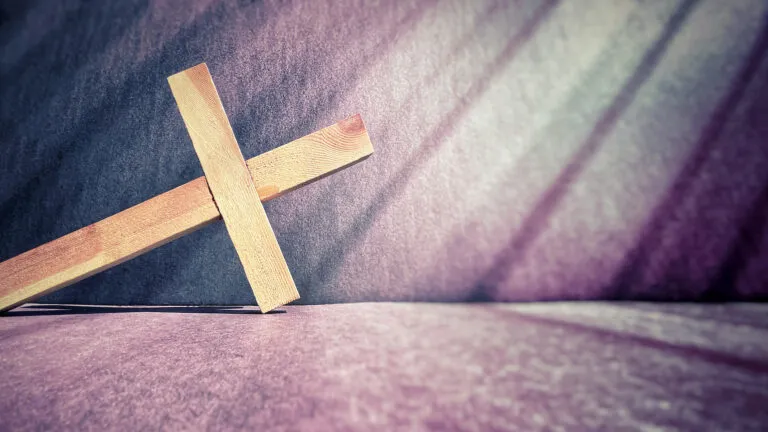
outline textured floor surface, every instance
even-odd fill
[[[760,430],[768,421],[768,304],[699,305],[631,303],[466,304],[361,303],[357,304],[285,307],[284,312],[264,315],[249,307],[155,308],[29,305],[0,316],[0,427],[5,430],[145,430],[228,429],[275,430],[697,430],[737,431]]]

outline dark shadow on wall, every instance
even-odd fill
[[[34,8],[35,4],[34,0],[26,0],[28,1],[18,0],[13,1],[7,0],[0,4],[0,39],[2,39],[9,30],[12,32],[22,25],[18,23],[22,20],[15,18],[18,17],[25,16],[28,12],[30,10]]]
[[[1,119],[0,130],[9,136],[14,136],[21,125],[20,119],[27,119],[36,111],[47,112],[46,108],[57,90],[68,85],[89,61],[107,51],[113,42],[127,34],[146,14],[148,7],[148,1],[134,1],[109,3],[90,9],[83,3],[67,11],[56,27],[48,28],[46,34],[35,46],[30,48],[15,61],[13,66],[0,75],[0,82],[9,83],[25,87],[24,98],[11,105],[13,112],[5,112],[9,105],[4,106],[3,113],[14,118]],[[101,37],[78,37],[80,33],[73,33],[72,29],[82,24],[85,19],[99,21],[107,20],[111,16],[117,16],[121,19],[111,19],[107,29],[108,34]],[[61,52],[66,52],[67,56],[61,56]],[[91,17],[90,10],[94,12]]]
[[[743,213],[728,245],[716,271],[701,295],[702,300],[710,302],[719,302],[737,300],[768,301],[768,294],[763,285],[753,285],[753,281],[745,277],[750,265],[761,265],[760,260],[766,251],[761,249],[761,242],[766,236],[768,225],[768,181],[766,181],[749,206]],[[761,82],[757,89],[752,89],[750,93],[758,95],[756,99],[746,111],[746,127],[757,131],[757,136],[753,143],[761,152],[762,160],[768,160],[768,128],[768,74],[763,73],[761,78],[754,77],[751,82]],[[763,37],[768,40],[768,16],[766,16]],[[761,67],[766,68],[766,56],[764,51]],[[767,172],[762,172],[764,178],[768,180]],[[763,44],[768,46],[768,41],[763,40]],[[753,158],[759,154],[751,154]]]
[[[737,284],[740,277],[744,272],[753,258],[758,258],[760,251],[760,244],[766,234],[768,226],[768,182],[748,210],[743,222],[739,225],[734,239],[731,243],[715,275],[701,296],[703,301],[719,302],[739,299],[743,299],[744,293],[739,292]],[[759,301],[768,301],[768,293],[756,294],[745,293],[752,300]]]
[[[61,25],[51,29],[36,45],[23,54],[9,70],[0,76],[0,82],[13,84],[13,89],[23,89],[13,92],[10,86],[2,91],[2,118],[0,122],[0,140],[6,144],[0,149],[0,171],[4,185],[0,190],[0,224],[9,229],[6,220],[28,219],[34,230],[18,230],[3,243],[0,261],[42,243],[40,233],[51,232],[58,222],[50,214],[58,214],[61,207],[74,197],[64,197],[52,192],[58,189],[62,179],[73,174],[57,172],[57,168],[63,159],[71,156],[71,151],[84,136],[70,136],[63,146],[47,145],[36,134],[42,125],[27,122],[36,114],[44,118],[36,123],[55,123],[60,113],[50,105],[57,91],[70,87],[78,74],[93,56],[101,56],[111,45],[111,40],[123,37],[146,13],[146,2],[127,2],[123,4],[107,5],[88,15],[82,4],[65,13]],[[101,38],[84,38],[81,30],[76,30],[83,19],[102,20],[111,13],[123,17],[109,26],[108,34]],[[21,175],[14,174],[13,166],[25,166],[25,172]],[[85,126],[89,128],[96,122],[95,118]],[[108,115],[108,111],[99,111],[98,116]],[[77,188],[74,195],[79,195],[82,190]],[[62,50],[72,54],[61,55]]]
[[[517,233],[500,253],[487,272],[480,280],[466,300],[471,301],[492,301],[497,299],[499,286],[511,276],[525,255],[531,244],[546,228],[550,218],[569,189],[599,149],[620,118],[635,98],[639,90],[651,75],[671,43],[694,8],[698,4],[698,0],[687,0],[682,2],[669,19],[658,39],[643,57],[635,71],[596,123],[577,151],[537,202],[518,228]]]
[[[766,17],[749,53],[726,93],[714,110],[704,129],[700,133],[693,151],[662,200],[650,217],[641,231],[638,242],[627,255],[606,291],[607,298],[627,300],[642,297],[648,299],[657,299],[665,296],[660,287],[649,292],[632,289],[642,282],[644,272],[650,270],[649,262],[663,239],[666,231],[666,226],[674,216],[685,197],[696,183],[705,164],[717,143],[729,118],[738,105],[763,60],[768,49],[768,17]],[[711,300],[726,300],[735,296],[734,282],[743,268],[750,248],[749,241],[734,244],[713,282],[704,294],[704,298]],[[766,213],[759,199],[751,216],[746,223],[748,227],[739,228],[739,237],[755,229],[756,221],[751,221]],[[763,216],[762,224],[766,224]]]
[[[424,139],[414,154],[400,170],[391,176],[389,181],[385,184],[371,201],[370,205],[356,218],[354,222],[334,245],[323,254],[318,264],[300,280],[303,289],[309,291],[309,301],[331,301],[335,300],[312,293],[311,288],[318,287],[323,288],[335,277],[343,260],[371,227],[377,218],[404,189],[417,169],[422,166],[434,156],[447,136],[451,134],[460,120],[468,113],[473,103],[485,94],[493,80],[515,56],[521,47],[529,40],[558,4],[560,0],[548,0],[543,2],[524,25],[507,43],[502,50],[484,70],[485,71],[458,100],[456,105]]]
[[[89,109],[79,122],[68,125],[67,131],[55,137],[57,141],[48,145],[53,151],[43,148],[43,152],[56,152],[44,158],[36,172],[29,174],[28,180],[17,187],[11,196],[0,204],[0,221],[9,214],[12,218],[21,217],[14,212],[22,210],[27,201],[48,202],[58,199],[59,206],[72,199],[53,196],[49,192],[56,189],[63,177],[73,174],[60,172],[59,168],[63,161],[82,153],[83,146],[96,145],[91,138],[107,130],[117,122],[125,118],[130,106],[122,101],[138,99],[148,105],[155,93],[142,91],[148,81],[165,84],[165,71],[178,69],[179,58],[184,59],[182,53],[193,36],[202,34],[207,27],[193,24],[179,32],[174,39],[167,41],[159,51],[145,60],[125,79],[104,90],[107,95],[100,103]],[[114,39],[127,32],[132,25],[139,21],[142,14],[137,11],[124,11],[128,19],[119,20],[126,23],[126,27],[118,26],[122,32],[106,34],[95,52],[91,52],[87,47],[63,47],[75,53],[76,61],[54,82],[59,86],[71,85],[83,66],[91,59],[110,47]],[[39,215],[36,225],[39,232],[51,232],[57,221],[49,215]],[[104,157],[116,158],[129,147],[117,145],[106,151]],[[42,101],[38,105],[49,105],[51,101],[50,95],[44,92]],[[101,177],[102,166],[94,166],[87,169],[98,172],[94,177]],[[42,45],[36,50],[46,54],[51,50]],[[70,64],[69,54],[65,54],[60,63]],[[216,13],[208,11],[197,19],[201,20]],[[78,31],[66,26],[60,30],[64,33]],[[17,68],[22,72],[26,71],[27,65],[21,64]],[[51,74],[56,72],[55,67],[60,62],[53,62]],[[193,176],[194,170],[190,169],[185,174],[189,177]],[[170,97],[167,104],[168,110],[172,109]],[[149,123],[150,118],[146,116],[144,123]],[[38,232],[27,234],[38,236]],[[121,194],[114,194],[118,199]],[[15,114],[15,119],[21,118]],[[108,9],[102,13],[112,11]],[[32,129],[34,125],[26,127]]]

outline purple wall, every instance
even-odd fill
[[[199,62],[207,61],[246,158],[254,156],[360,111],[377,153],[367,161],[265,205],[305,303],[377,300],[531,300],[617,298],[666,299],[768,298],[768,237],[764,231],[768,209],[768,4],[763,1],[486,1],[352,2],[216,2],[176,0],[81,5],[72,1],[39,1],[4,7],[0,35],[0,261],[117,212],[203,174],[164,78]],[[96,303],[253,303],[253,298],[222,223],[217,224],[47,297],[47,301]]]

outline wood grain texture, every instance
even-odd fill
[[[215,201],[245,272],[260,309],[265,312],[298,299],[299,293],[271,226],[256,189],[206,64],[202,63],[167,78],[193,143]],[[268,193],[276,193],[271,188]]]
[[[219,219],[220,215],[210,191],[205,176],[194,180],[114,215],[0,263],[0,311],[7,310],[117,265],[169,242]],[[356,115],[347,119],[248,160],[247,164],[260,199],[264,202],[365,159],[373,153],[372,144],[360,116]]]

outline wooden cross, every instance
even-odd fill
[[[360,115],[356,115],[249,160],[244,160],[207,67],[203,63],[167,78],[203,169],[205,175],[112,216],[0,263],[0,311],[7,310],[107,269],[162,245],[222,218],[233,243],[261,311],[266,312],[300,297],[261,203],[269,200],[365,159],[374,152]]]

